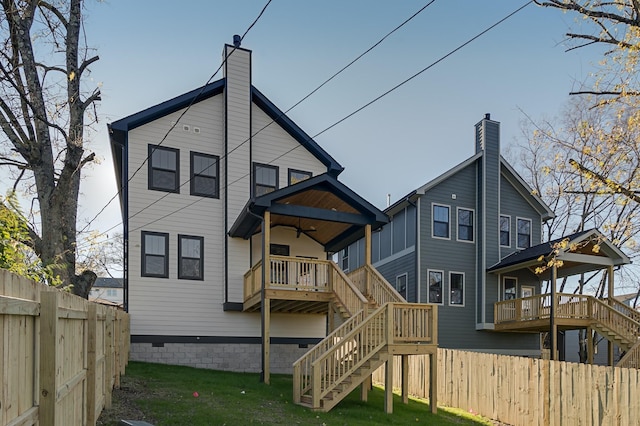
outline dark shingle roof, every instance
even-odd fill
[[[123,288],[123,278],[100,277],[98,277],[92,288]]]

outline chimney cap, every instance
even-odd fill
[[[242,39],[241,36],[236,34],[236,35],[233,36],[233,43],[234,47],[239,48],[241,44]]]
[[[491,119],[490,117],[490,113],[485,113],[485,118],[486,120],[490,120]]]

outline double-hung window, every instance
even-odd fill
[[[428,303],[438,304],[442,304],[443,298],[442,299],[443,281],[443,271],[428,270],[428,285],[429,289],[428,294]]]
[[[163,233],[142,231],[142,268],[141,275],[147,277],[151,277],[168,278],[168,262],[169,240],[169,234]]]
[[[349,246],[348,246],[343,249],[341,263],[341,267],[343,271],[348,271],[349,267]]]
[[[507,247],[511,247],[510,238],[510,216],[504,215],[500,215],[499,223],[500,237],[500,246]]]
[[[520,249],[529,248],[531,245],[531,220],[518,218],[517,221],[517,248]]]
[[[461,241],[465,241],[474,242],[474,223],[473,210],[469,209],[459,208],[457,212],[458,220],[458,233],[457,238]]]
[[[396,285],[395,287],[398,292],[401,296],[407,300],[407,287],[408,275],[409,274],[405,273],[396,277]]]
[[[450,295],[449,304],[457,306],[464,306],[464,273],[454,272],[450,272],[449,275],[450,291]]]
[[[442,238],[448,239],[450,235],[450,228],[449,224],[450,220],[449,213],[449,207],[443,205],[433,204],[433,226],[432,233],[433,237]]]
[[[254,163],[254,196],[260,196],[274,191],[278,189],[278,167],[264,164]]]
[[[203,250],[203,237],[180,235],[178,237],[178,278],[182,279],[203,280],[203,266],[204,261]]]
[[[179,150],[162,146],[154,145],[148,145],[148,189],[170,192],[179,192]]]
[[[517,292],[517,279],[510,277],[503,277],[503,300],[511,300],[516,298]]]
[[[215,198],[219,198],[219,158],[218,156],[194,152],[191,152],[191,174],[190,179],[191,191],[191,195]]]

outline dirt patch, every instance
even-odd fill
[[[137,400],[144,399],[147,394],[146,386],[143,380],[123,376],[121,380],[121,385],[119,389],[114,389],[112,395],[112,404],[111,408],[103,410],[96,424],[99,426],[112,426],[119,425],[120,420],[141,420],[154,424],[154,419],[146,415],[140,409],[136,403]]]

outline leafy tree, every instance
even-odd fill
[[[95,279],[94,272],[76,273],[76,221],[82,168],[94,159],[94,154],[85,152],[84,137],[87,117],[90,121],[94,103],[101,98],[98,88],[89,89],[82,83],[89,66],[99,59],[86,47],[82,16],[83,0],[54,1],[34,0],[0,0],[2,5],[0,20],[0,124],[4,138],[0,138],[0,164],[13,179],[13,189],[21,189],[34,196],[26,231],[29,237],[22,240],[33,249],[46,268],[56,264],[56,271],[64,285],[70,285],[74,293],[86,298]]]

